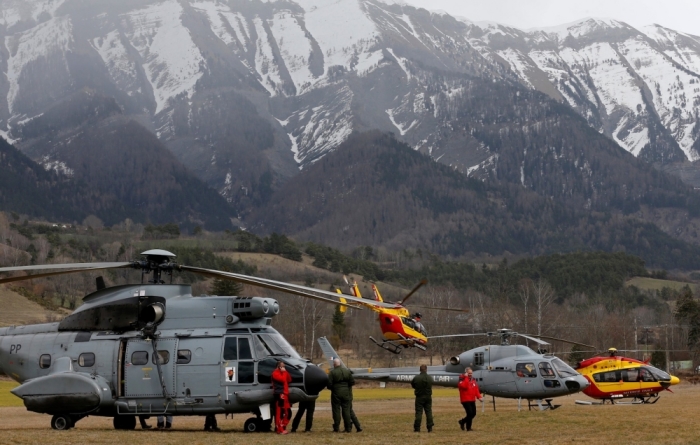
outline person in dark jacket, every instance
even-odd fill
[[[331,401],[333,417],[333,432],[339,432],[341,416],[343,420],[345,432],[351,432],[352,422],[350,412],[351,402],[350,389],[355,382],[351,372],[347,368],[342,367],[339,359],[335,359],[333,363],[335,368],[329,373],[328,380],[328,387],[331,391]]]
[[[414,432],[420,432],[420,427],[421,427],[423,411],[425,410],[427,431],[431,432],[434,425],[432,410],[432,387],[433,381],[432,377],[427,374],[427,365],[420,365],[420,374],[412,380],[411,385],[414,389],[415,401],[415,411]]]
[[[291,432],[296,432],[299,426],[301,419],[306,412],[306,417],[305,428],[304,432],[310,432],[312,428],[313,424],[313,418],[315,410],[315,406],[316,402],[314,399],[310,401],[303,401],[299,402],[298,406],[298,410],[293,420],[292,425]]]
[[[471,368],[466,368],[465,373],[461,376],[458,385],[460,400],[466,412],[466,417],[458,421],[462,430],[466,428],[467,432],[472,430],[472,423],[473,419],[476,415],[476,399],[481,401],[483,400],[476,381],[472,375],[473,373]]]

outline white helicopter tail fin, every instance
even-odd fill
[[[338,354],[332,346],[329,340],[324,336],[317,339],[319,345],[324,355],[329,362],[330,369],[333,369],[333,361],[337,358],[341,361],[341,365],[346,368],[346,366],[340,358]]]

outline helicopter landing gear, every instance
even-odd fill
[[[116,430],[134,430],[136,426],[136,416],[115,416],[113,419],[113,425]]]
[[[409,339],[399,334],[401,338],[400,343],[395,343],[392,341],[385,341],[379,342],[371,336],[368,338],[378,346],[386,350],[395,354],[399,354],[403,348],[415,347],[419,349],[424,351],[427,349],[426,346],[411,339]]]
[[[67,430],[74,427],[75,423],[70,415],[64,414],[57,414],[52,417],[51,421],[51,425],[52,429],[57,430]]]
[[[248,433],[263,432],[267,432],[271,431],[272,423],[272,419],[264,420],[260,417],[254,417],[246,420],[244,424],[244,432]]]
[[[371,336],[370,335],[370,340],[376,344],[378,346],[386,350],[395,354],[399,354],[401,351],[401,346],[399,345],[384,341],[381,342],[381,343],[376,340]]]

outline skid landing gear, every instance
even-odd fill
[[[395,354],[399,354],[403,348],[415,347],[419,349],[424,351],[426,350],[426,346],[411,339],[409,339],[399,334],[401,340],[397,342],[391,341],[383,341],[379,342],[371,336],[369,337],[371,341],[380,347],[386,350]]]

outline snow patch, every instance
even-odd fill
[[[363,6],[359,0],[295,0],[306,12],[304,16],[306,28],[316,40],[323,52],[326,71],[329,67],[339,65],[349,69],[354,55],[364,52],[370,49],[380,36],[375,24],[368,16]]]
[[[166,108],[170,99],[182,93],[186,93],[188,97],[192,96],[197,81],[201,78],[206,67],[205,61],[191,37],[188,29],[184,27],[180,18],[184,10],[177,0],[166,0],[138,10],[132,11],[121,16],[127,38],[143,59],[147,78],[153,89],[156,102],[156,114]]]
[[[7,73],[7,78],[10,85],[7,99],[10,112],[12,113],[15,100],[19,91],[19,79],[23,69],[27,64],[40,58],[45,57],[55,52],[69,52],[73,44],[73,30],[72,23],[66,15],[62,17],[54,18],[22,33],[5,37],[5,45],[9,54]]]

